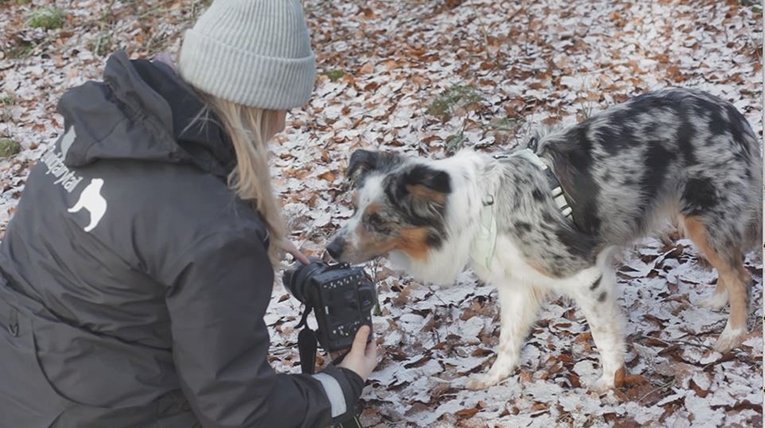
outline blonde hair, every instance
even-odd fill
[[[210,109],[214,112],[232,143],[236,157],[236,167],[229,176],[229,184],[236,192],[241,199],[250,202],[255,210],[261,215],[270,235],[268,253],[272,265],[277,266],[282,258],[282,242],[286,234],[286,228],[279,203],[273,192],[268,160],[269,156],[268,141],[263,137],[269,137],[279,130],[270,129],[276,121],[277,111],[245,106],[216,97],[204,93],[203,97]]]

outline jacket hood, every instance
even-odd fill
[[[120,159],[192,164],[210,173],[224,177],[234,168],[235,155],[231,144],[213,113],[206,110],[203,100],[166,64],[144,60],[130,60],[124,52],[118,51],[107,60],[102,83],[91,81],[67,91],[58,103],[58,111],[64,116],[66,130],[73,126],[76,136],[69,147],[62,147],[65,164],[70,167],[81,167],[102,159]]]

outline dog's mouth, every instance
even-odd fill
[[[364,263],[364,261],[358,260],[349,256],[345,254],[339,256],[335,255],[332,255],[330,252],[330,257],[331,255],[332,259],[339,263],[358,264]]]
[[[356,252],[352,250],[350,251],[344,251],[337,255],[330,254],[334,260],[341,263],[356,264],[362,264],[374,261],[375,260],[387,257],[389,256],[389,252],[381,253],[372,253]]]
[[[393,243],[369,243],[361,246],[355,242],[347,240],[342,236],[338,236],[331,241],[327,248],[327,253],[335,260],[340,263],[359,264],[370,262],[376,259],[387,257],[391,251],[395,250]]]

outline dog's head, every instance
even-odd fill
[[[327,248],[331,256],[340,262],[361,263],[397,250],[414,260],[425,260],[430,250],[440,248],[446,236],[445,214],[452,187],[451,178],[447,172],[435,168],[426,161],[407,158],[397,154],[357,150],[350,158],[347,174],[353,186],[353,201],[355,212],[351,219],[335,234]]]

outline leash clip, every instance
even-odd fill
[[[538,148],[538,140],[536,136],[531,136],[527,144],[527,148],[531,150],[532,152],[536,153]]]

